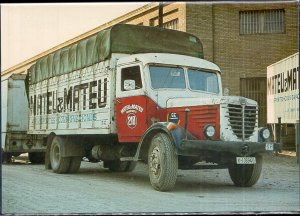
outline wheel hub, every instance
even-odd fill
[[[60,154],[59,147],[56,145],[53,150],[53,163],[56,164],[59,162]]]
[[[158,147],[155,147],[152,152],[151,154],[150,161],[150,169],[153,174],[157,176],[158,174],[159,176],[160,170],[160,151]]]

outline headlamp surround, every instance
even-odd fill
[[[210,125],[206,125],[204,128],[204,133],[207,138],[212,138],[215,134],[216,131],[215,130],[214,126],[209,124]]]

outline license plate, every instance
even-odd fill
[[[273,143],[266,143],[265,150],[268,150],[273,151],[274,150],[274,146]]]
[[[254,157],[236,157],[236,164],[255,164],[256,162],[256,158]]]

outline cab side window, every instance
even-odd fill
[[[140,67],[138,66],[131,66],[133,67],[122,68],[121,73],[121,90],[123,91],[127,91],[141,89],[142,87],[142,82],[141,78]]]

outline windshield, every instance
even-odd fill
[[[150,65],[149,68],[150,75],[152,88],[155,89],[167,88],[176,89],[186,89],[185,69],[177,67],[159,66]],[[212,72],[205,71],[200,69],[186,69],[187,76],[190,89],[196,91],[203,91],[211,93],[219,94],[219,90],[218,77],[216,73]]]
[[[204,91],[212,93],[219,93],[219,91],[218,78],[216,73],[209,72],[193,69],[188,69],[188,76],[190,87],[193,90],[197,90]]]
[[[184,72],[183,68],[171,67],[151,66],[149,68],[151,80],[152,87],[155,89],[162,88],[169,88],[184,89],[186,88]]]

